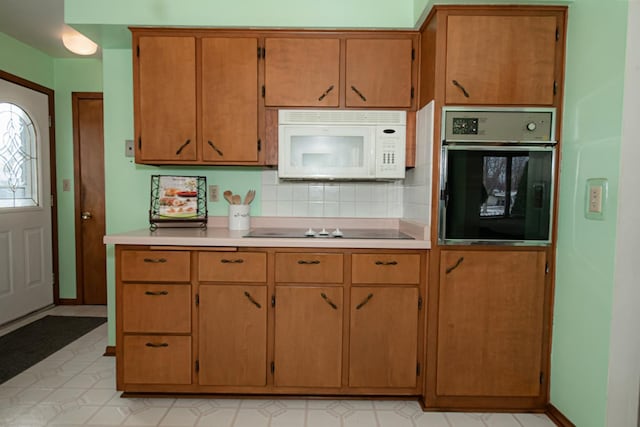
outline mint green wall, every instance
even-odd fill
[[[54,76],[56,127],[56,148],[58,227],[59,271],[60,297],[72,299],[76,298],[75,230],[74,191],[63,192],[63,179],[70,179],[72,190],[74,186],[73,130],[72,115],[72,92],[102,92],[102,62],[98,59],[54,59]]]
[[[53,59],[42,52],[16,40],[4,33],[0,32],[0,70],[7,72],[33,82],[51,89],[54,89],[54,68]]]
[[[280,0],[235,2],[231,1],[187,0],[178,1],[172,0],[113,0],[106,2],[102,0],[65,0],[65,22],[73,24],[86,24],[181,25],[213,27],[217,26],[268,27],[280,26],[301,27],[412,27],[414,23],[412,0],[322,0]]]
[[[601,427],[605,425],[611,312],[614,280],[615,245],[619,165],[620,155],[627,12],[628,1],[579,0],[570,6],[569,13],[563,133],[563,148],[561,166],[556,288],[551,370],[551,402],[574,423],[581,427]],[[585,219],[585,188],[587,178],[606,178],[609,182],[609,196],[605,206],[606,215],[603,221]]]

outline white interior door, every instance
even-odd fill
[[[52,229],[51,214],[51,196],[49,138],[49,116],[47,95],[19,85],[0,79],[0,325],[53,303]]]

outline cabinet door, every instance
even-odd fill
[[[542,356],[545,268],[545,254],[540,251],[499,252],[495,251],[441,251],[440,272],[437,374],[437,394],[443,396],[538,396],[541,392],[540,380]]]
[[[347,39],[346,44],[346,106],[351,107],[397,107],[410,108],[412,103],[412,39]]]
[[[556,38],[556,16],[483,16],[464,15],[462,16],[449,16],[447,22],[446,93],[446,104],[508,104],[525,105],[529,104],[552,105],[554,100],[554,74],[557,43]]]
[[[339,287],[312,287],[276,286],[275,331],[275,386],[310,387],[341,387],[343,303],[343,289]]]
[[[349,387],[416,387],[416,373],[418,338],[418,309],[419,290],[414,287],[402,287],[395,285],[391,287],[355,287],[351,289]]]
[[[265,43],[265,106],[282,106],[337,107],[339,103],[339,73],[340,39],[328,39],[306,38],[301,39],[281,38],[266,38]]]
[[[138,39],[139,54],[136,58],[138,67],[134,81],[138,88],[135,106],[136,111],[138,144],[136,161],[196,161],[196,70],[195,37],[167,37],[143,36]]]
[[[262,386],[266,384],[267,318],[267,292],[265,286],[217,285],[201,285],[199,292],[199,360],[200,364],[199,384],[206,385]]]
[[[202,41],[202,140],[203,160],[207,162],[258,162],[258,78],[257,49],[258,43],[256,38],[222,38],[204,37]]]

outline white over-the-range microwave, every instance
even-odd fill
[[[334,180],[389,180],[405,178],[406,111],[356,110],[280,110],[278,116],[278,167],[279,177],[285,179]]]

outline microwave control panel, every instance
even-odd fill
[[[383,127],[378,127],[376,134],[376,145],[375,149],[376,155],[376,176],[382,178],[404,178],[405,170],[406,131],[404,127],[393,127],[385,126]]]
[[[525,143],[555,143],[555,108],[499,108],[471,109],[463,107],[443,107],[443,139],[446,143],[465,142]]]

